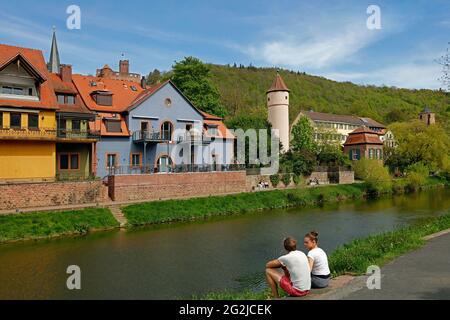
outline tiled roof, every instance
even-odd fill
[[[302,111],[303,114],[309,118],[314,121],[320,121],[329,122],[342,123],[360,126],[366,126],[373,127],[386,128],[384,125],[370,118],[361,118],[356,116],[350,115],[342,115],[327,113],[318,112],[310,111]]]
[[[272,85],[267,92],[268,93],[278,91],[290,91],[284,82],[284,81],[280,75],[278,73]]]
[[[205,118],[204,123],[204,124],[212,126],[217,126],[217,128],[219,132],[219,137],[225,139],[234,139],[235,137],[231,132],[221,120],[210,120]]]
[[[50,80],[54,89],[55,93],[63,93],[68,94],[75,95],[75,104],[58,104],[59,110],[57,111],[61,112],[74,113],[78,113],[91,114],[92,112],[88,109],[79,95],[73,83],[71,82],[64,82],[58,74],[50,73]]]
[[[0,44],[0,71],[2,69],[17,59],[21,59],[30,66],[39,78],[42,78],[42,82],[40,88],[40,101],[17,100],[9,99],[0,99],[0,106],[5,106],[44,109],[57,109],[57,102],[54,94],[52,85],[48,80],[50,76],[49,75],[42,51],[33,49],[17,47]]]
[[[92,111],[107,112],[125,112],[135,100],[144,90],[140,85],[135,82],[121,80],[117,80],[74,74],[73,77],[73,81],[87,107]],[[97,104],[90,94],[96,91],[110,91],[113,95],[113,106],[101,106]],[[92,87],[91,83],[95,83],[96,85]]]
[[[149,97],[152,95],[170,81],[166,81],[166,82],[161,83],[145,89],[146,90],[142,90],[136,98],[132,102],[128,108],[128,110],[130,110],[137,106],[144,101]]]
[[[372,130],[367,127],[363,126],[350,133],[344,145],[344,146],[355,145],[366,144],[370,144],[383,145],[383,143],[380,139],[380,137],[378,133]]]

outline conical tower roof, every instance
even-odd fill
[[[267,92],[267,93],[279,91],[285,91],[290,92],[283,79],[279,73],[277,73],[277,75],[272,85]]]
[[[57,29],[53,28],[53,35],[52,44],[49,61],[47,65],[49,71],[53,73],[59,73],[60,71],[60,58],[57,43],[56,34],[56,30]]]

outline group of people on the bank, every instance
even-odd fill
[[[328,258],[326,254],[322,249],[318,247],[318,233],[313,231],[305,235],[304,240],[304,246],[308,251],[307,255],[301,251],[297,250],[297,240],[291,237],[284,239],[284,247],[287,252],[287,254],[275,260],[268,262],[266,266],[266,279],[274,298],[278,298],[278,286],[284,290],[289,296],[296,297],[302,297],[308,295],[312,288],[324,288],[328,286],[331,278],[331,274],[328,263]]]

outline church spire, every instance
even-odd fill
[[[53,27],[53,35],[52,44],[49,61],[47,65],[49,71],[53,73],[59,73],[60,71],[60,58],[57,44],[56,33],[56,29],[57,28]]]

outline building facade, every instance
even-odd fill
[[[57,102],[50,81],[50,75],[47,69],[42,52],[38,50],[0,45],[0,181],[33,180],[54,180],[56,171],[56,118]]]
[[[419,114],[419,120],[420,120],[428,125],[428,126],[433,125],[436,123],[436,116],[434,112],[428,107],[425,107],[423,111]]]
[[[380,138],[380,133],[373,130],[367,127],[363,126],[355,130],[349,134],[344,144],[344,153],[348,155],[351,161],[356,161],[360,160],[364,158],[367,159],[378,160],[383,161],[384,155],[383,156],[384,150],[383,148],[384,144]]]
[[[287,152],[290,148],[289,104],[290,92],[279,73],[277,75],[272,85],[267,92],[268,121],[272,125],[272,129],[277,130],[282,148],[280,152]]]

